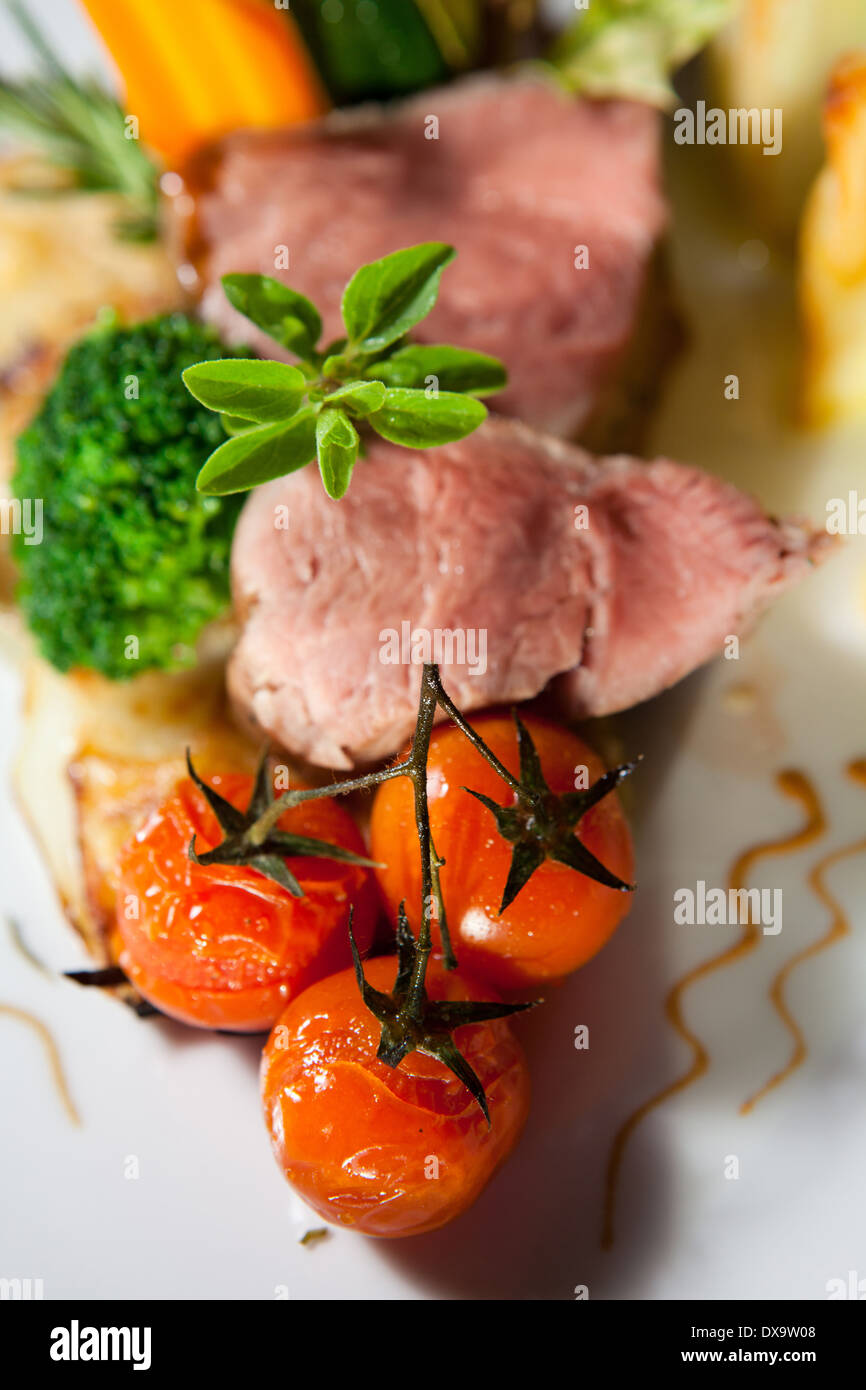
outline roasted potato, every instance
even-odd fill
[[[828,156],[808,199],[801,230],[799,269],[799,293],[804,335],[803,411],[806,424],[822,426],[866,418],[866,49],[846,57],[835,68],[824,108],[824,131]]]
[[[88,672],[62,676],[34,655],[26,662],[23,722],[14,776],[15,794],[35,837],[67,913],[98,963],[105,964],[112,960],[110,937],[114,902],[113,865],[121,845],[138,828],[185,771],[184,750],[191,747],[201,771],[252,771],[256,756],[256,746],[238,731],[226,712],[222,653],[213,653],[192,671],[175,674],[147,673],[121,686]]]
[[[749,208],[767,233],[788,240],[794,235],[808,189],[822,161],[820,111],[830,71],[842,53],[866,43],[866,3],[861,0],[740,0],[731,23],[719,33],[709,50],[712,102],[726,110],[743,108],[782,109],[782,151],[774,157],[764,156],[759,145],[739,144],[729,147],[734,172],[747,192]]]
[[[33,159],[9,157],[0,160],[0,373],[0,498],[8,497],[8,481],[14,469],[14,441],[38,407],[67,348],[91,325],[102,308],[112,307],[124,318],[142,318],[180,306],[184,298],[171,261],[162,244],[140,245],[118,239],[114,226],[123,204],[110,194],[59,192],[50,186],[56,175]],[[11,603],[15,578],[8,555],[8,535],[0,535],[0,605]],[[40,183],[48,184],[43,195],[19,192],[16,185]]]

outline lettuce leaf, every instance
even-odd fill
[[[633,99],[664,108],[670,107],[676,98],[669,76],[690,58],[727,22],[733,12],[733,0],[590,0],[587,8],[560,38],[549,56],[561,79],[575,92],[595,97],[617,97]]]

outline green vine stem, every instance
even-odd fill
[[[426,664],[423,669],[418,719],[409,759],[411,766],[410,776],[413,783],[415,816],[421,859],[422,914],[411,980],[409,999],[410,1006],[418,1009],[423,991],[428,960],[432,949],[432,921],[433,893],[432,844],[427,793],[427,767],[431,734],[441,688],[438,667]],[[445,937],[448,941],[447,952],[451,957],[450,938]]]

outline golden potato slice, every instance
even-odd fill
[[[99,964],[111,961],[109,930],[113,920],[114,868],[119,849],[185,773],[184,752],[190,746],[202,772],[251,771],[256,761],[256,746],[233,725],[225,709],[222,659],[212,656],[193,671],[177,674],[147,673],[126,684],[112,683],[90,672],[63,676],[34,656],[26,666],[23,728],[14,776],[16,795],[39,845],[65,909]]]
[[[758,145],[740,144],[729,147],[730,160],[749,198],[749,209],[767,232],[789,240],[794,234],[808,189],[822,161],[821,108],[830,71],[840,56],[850,49],[866,43],[866,4],[861,0],[740,0],[731,23],[719,33],[708,51],[713,82],[712,103],[726,109],[781,109],[783,116],[781,153],[766,157]]]
[[[124,206],[114,195],[65,192],[42,197],[13,191],[16,184],[55,177],[43,166],[20,157],[0,159],[0,467],[0,498],[8,497],[8,481],[14,469],[14,441],[41,403],[67,349],[92,325],[100,310],[109,306],[130,322],[183,306],[184,297],[168,252],[160,242],[140,246],[118,238],[113,227]],[[9,537],[0,533],[0,605],[12,603],[14,575],[8,552]]]
[[[866,48],[843,59],[834,70],[824,110],[824,129],[828,158],[812,189],[802,223],[798,283],[804,334],[804,412],[806,423],[822,426],[866,418]]]
[[[0,159],[0,300],[4,304],[0,325],[0,378],[45,344],[62,352],[87,328],[101,308],[112,305],[124,318],[136,319],[182,305],[183,296],[170,256],[161,242],[139,244],[118,238],[115,227],[124,205],[112,194],[65,192],[42,197],[15,191],[15,185],[28,179],[24,160],[17,158]]]

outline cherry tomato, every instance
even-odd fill
[[[199,854],[217,844],[222,837],[212,812],[191,780],[185,778],[124,848],[119,858],[116,923],[121,945],[120,964],[141,994],[161,1011],[193,1026],[251,1032],[268,1030],[288,1001],[318,978],[345,967],[350,960],[348,914],[354,904],[354,930],[362,950],[369,946],[374,932],[379,893],[367,868],[324,858],[294,857],[287,859],[305,894],[295,899],[285,889],[246,866],[199,866],[189,860],[187,850],[194,835]],[[363,841],[349,814],[333,800],[323,799],[292,808],[278,821],[281,829],[332,842],[363,855]],[[243,810],[249,802],[253,778],[233,773],[209,779],[222,796]]]
[[[281,1016],[264,1049],[261,1075],[264,1110],[277,1162],[296,1191],[325,1219],[368,1235],[393,1238],[419,1234],[442,1226],[469,1206],[516,1144],[528,1110],[529,1084],[526,1062],[508,1023],[502,1020],[457,1028],[455,1042],[485,1087],[491,1120],[490,1128],[472,1095],[441,1061],[415,1051],[393,1069],[376,1059],[380,1025],[362,1002],[353,970],[320,981],[294,1000]],[[448,974],[431,958],[426,984],[431,999],[492,998],[461,972]],[[368,982],[381,991],[391,991],[396,975],[396,957],[381,957],[365,962]]]
[[[501,917],[499,911],[513,847],[499,835],[492,813],[462,788],[480,791],[502,805],[514,805],[515,795],[456,727],[448,724],[434,730],[430,751],[427,786],[432,834],[438,856],[446,861],[440,877],[452,944],[461,966],[503,991],[532,990],[581,966],[604,945],[630,906],[631,895],[601,884],[567,866],[547,860],[538,868]],[[371,821],[371,857],[387,866],[376,872],[393,916],[404,899],[410,922],[417,931],[421,892],[420,861],[410,781],[401,777],[383,783],[377,790]],[[606,770],[597,755],[572,732],[536,716],[523,718],[534,741],[549,788],[557,794],[576,790],[576,769],[587,768],[590,785]],[[632,882],[634,865],[631,836],[614,791],[586,813],[577,826],[579,840],[619,878]],[[511,717],[493,712],[473,720],[473,726],[504,765],[516,775],[519,769],[517,734]]]

